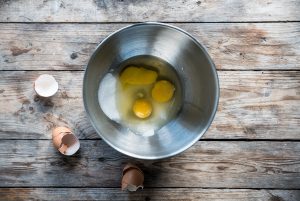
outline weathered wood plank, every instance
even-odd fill
[[[82,200],[80,201],[89,200],[105,200],[124,201],[128,200],[133,201],[159,201],[163,200],[182,201],[200,200],[211,201],[299,201],[300,197],[300,190],[260,190],[238,189],[219,189],[181,188],[170,188],[158,189],[148,188],[132,193],[124,192],[119,189],[111,188],[6,188],[4,189],[0,189],[0,200],[6,201],[25,200],[47,200],[52,201],[62,200],[69,201]]]
[[[300,188],[300,143],[296,142],[277,142],[265,141],[253,142],[231,141],[224,142],[220,141],[200,141],[183,153],[175,157],[168,159],[156,161],[148,161],[134,160],[123,155],[114,150],[101,140],[82,140],[80,152],[72,157],[61,156],[53,146],[51,140],[0,140],[0,153],[1,157],[0,176],[0,187],[112,187],[116,188],[120,186],[121,172],[124,165],[130,161],[139,165],[143,170],[145,174],[145,188],[152,187],[192,187],[215,188],[271,188],[294,189]]]
[[[218,112],[212,125],[208,132],[204,135],[203,139],[300,139],[299,131],[300,121],[300,71],[294,71],[220,71],[219,75],[221,90],[221,94]],[[75,72],[67,71],[54,71],[50,72],[46,71],[3,71],[0,75],[0,139],[51,139],[50,131],[53,127],[59,125],[67,125],[74,129],[77,135],[82,139],[88,139],[99,138],[86,117],[82,101],[82,86],[83,72],[79,71]],[[33,83],[38,74],[49,73],[55,76],[60,86],[59,92],[52,98],[48,100],[39,99],[35,94],[33,87]]]
[[[207,1],[203,0],[165,1],[154,0],[144,1],[115,0],[111,1],[103,0],[80,0],[75,3],[69,0],[46,0],[28,1],[1,1],[0,8],[0,21],[3,22],[130,22],[153,21],[206,22],[231,21],[285,21],[289,20],[294,21],[300,20],[298,13],[300,5],[299,1],[295,0],[290,0],[278,1],[274,0],[266,1],[261,0],[253,1],[242,0],[238,1],[221,0]]]
[[[111,33],[128,24],[0,24],[0,70],[83,70],[89,58],[99,42]],[[300,23],[260,23],[256,24],[252,23],[210,23],[206,24],[196,23],[190,23],[188,24],[173,24],[186,30],[192,34],[202,43],[206,46],[218,69],[269,70],[293,69],[300,70]]]

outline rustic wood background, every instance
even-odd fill
[[[17,200],[151,200],[272,201],[300,201],[300,196],[300,0],[182,0],[178,1],[140,0],[38,0],[34,1],[0,0],[0,201]],[[173,158],[156,161],[143,161],[130,158],[115,151],[100,139],[88,121],[83,107],[81,89],[85,65],[98,43],[111,33],[122,27],[138,22],[155,21],[166,22],[182,28],[194,35],[208,50],[217,67],[220,80],[221,94],[219,108],[212,126],[200,141],[183,153]],[[58,125],[66,125],[74,129],[81,142],[81,150],[72,157],[61,156],[51,143],[51,129]],[[120,188],[121,169],[128,162],[134,162],[145,171],[145,189],[134,193],[122,192]],[[42,73],[52,74],[59,81],[60,90],[55,96],[47,100],[38,98],[33,91],[33,81]]]

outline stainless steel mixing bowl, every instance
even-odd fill
[[[212,122],[217,109],[219,97],[219,88],[217,72],[213,63],[207,52],[202,45],[198,42],[188,33],[174,26],[161,23],[141,23],[126,27],[110,35],[100,43],[90,60],[85,71],[83,87],[83,93],[84,105],[89,118],[93,126],[99,135],[112,147],[122,153],[132,157],[143,159],[159,159],[173,156],[187,149],[200,139],[200,138],[207,130]],[[183,101],[181,109],[176,118],[171,121],[161,128],[155,135],[148,137],[137,135],[121,125],[111,120],[104,114],[99,105],[98,98],[98,89],[101,79],[109,72],[118,68],[122,62],[138,55],[149,55],[157,57],[169,63],[176,71],[180,79],[183,95]]]

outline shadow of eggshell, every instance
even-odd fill
[[[69,128],[65,127],[58,127],[52,130],[52,140],[54,145],[59,152],[65,155],[72,155],[76,153],[80,147],[80,145],[79,141]]]
[[[124,167],[123,171],[122,184],[122,190],[135,191],[140,188],[143,188],[144,176],[143,172],[136,166],[132,164],[128,164]]]

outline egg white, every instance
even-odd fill
[[[120,82],[118,77],[108,73],[102,80],[99,87],[98,96],[100,107],[107,117],[119,123],[133,132],[138,135],[147,136],[151,136],[155,134],[157,130],[158,130],[176,116],[179,106],[180,102],[176,95],[176,88],[175,91],[175,96],[169,102],[163,103],[159,103],[152,99],[151,95],[151,91],[154,85],[155,84],[147,85],[129,85],[123,86]],[[152,113],[149,117],[145,119],[141,119],[135,116],[132,110],[133,102],[139,98],[146,98],[152,105]]]

